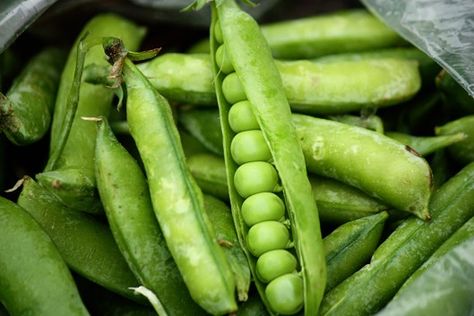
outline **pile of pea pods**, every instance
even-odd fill
[[[474,99],[431,59],[363,9],[348,10],[265,24],[259,24],[233,0],[198,1],[187,9],[212,8],[208,39],[196,38],[186,51],[140,50],[148,30],[135,21],[112,13],[102,13],[87,21],[71,48],[47,46],[38,51],[20,68],[13,49],[0,53],[0,187],[0,315],[308,315],[472,315],[474,304]]]

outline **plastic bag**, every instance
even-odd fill
[[[468,0],[362,0],[366,7],[383,21],[407,40],[430,56],[453,76],[470,95],[474,98],[474,1]]]

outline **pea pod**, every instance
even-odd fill
[[[293,119],[304,153],[308,170],[317,174],[333,178],[356,187],[378,199],[397,209],[413,213],[423,219],[429,219],[428,202],[431,192],[431,171],[427,162],[416,154],[394,140],[382,135],[364,129],[335,122],[302,115],[294,114]],[[355,169],[354,166],[361,166]]]
[[[157,223],[154,214],[148,190],[148,185],[139,165],[118,142],[104,118],[99,124],[99,130],[97,134],[95,162],[96,166],[96,176],[99,192],[114,238],[130,268],[141,284],[151,290],[156,294],[168,315],[205,314],[192,300],[173,260],[167,248],[166,243]]]
[[[473,125],[474,121],[474,115],[469,115],[447,123],[435,129],[436,134],[446,136],[457,133],[464,133],[467,137],[463,140],[458,143],[454,144],[448,148],[449,154],[458,161],[463,164],[467,164],[474,161],[474,129]]]
[[[81,116],[107,116],[110,111],[113,93],[109,88],[82,82],[80,88],[79,104],[69,134],[61,154],[51,168],[51,160],[57,158],[52,154],[46,171],[35,176],[41,184],[56,195],[64,204],[71,208],[92,213],[102,212],[95,184],[94,167],[94,153],[96,130],[94,125],[82,120]],[[74,72],[76,65],[76,52],[79,46],[80,39],[86,34],[92,38],[97,38],[109,36],[119,36],[131,49],[136,49],[144,35],[144,29],[121,17],[111,14],[103,14],[95,17],[89,21],[82,31],[71,50],[62,74],[56,102],[51,130],[50,155],[58,149],[67,114],[68,95],[73,85]],[[92,64],[107,65],[103,51],[100,47],[93,47],[88,52],[85,61],[86,66]]]
[[[382,308],[393,296],[411,274],[428,259],[431,254],[460,227],[474,215],[474,164],[469,164],[434,193],[430,201],[430,208],[433,216],[429,222],[422,221],[416,218],[407,219],[384,241],[374,254],[370,263],[354,274],[327,294],[324,298],[321,311],[321,315],[360,315],[373,314]]]
[[[294,61],[280,61],[276,62],[283,84],[283,88],[293,111],[319,114],[337,114],[355,111],[365,108],[375,108],[393,105],[411,98],[420,89],[420,79],[416,62],[409,60],[383,59],[385,60],[342,61],[336,63],[320,64],[306,60]],[[212,105],[216,104],[210,61],[208,55],[189,55],[172,53],[163,55],[139,66],[141,71],[148,77],[155,88],[171,101],[187,104],[200,105]],[[227,84],[237,93],[242,95],[243,90],[235,76],[231,76]],[[190,82],[189,77],[195,78]]]
[[[374,115],[364,116],[359,116],[344,114],[346,115],[336,115],[328,116],[327,119],[350,125],[357,126],[371,130],[383,134],[384,132],[384,126],[382,120],[379,116]]]
[[[282,86],[279,75],[268,48],[256,22],[239,8],[233,1],[224,1],[216,6],[212,6],[211,33],[211,55],[215,76],[215,85],[219,106],[222,129],[230,199],[234,221],[239,239],[246,252],[257,287],[264,303],[271,313],[295,314],[303,305],[305,315],[313,315],[317,313],[324,290],[325,282],[325,260],[316,206],[311,194],[311,189],[304,166],[304,160],[291,121],[291,114]],[[231,142],[234,136],[228,116],[235,104],[231,107],[230,100],[224,97],[223,87],[224,73],[220,72],[214,56],[219,42],[217,29],[223,30],[221,42],[225,46],[227,55],[241,82],[264,139],[264,146],[268,146],[275,167],[263,161],[254,161],[238,166],[233,160],[230,152]],[[294,262],[291,254],[282,249],[288,242],[288,229],[276,220],[259,222],[248,229],[244,221],[242,208],[251,198],[243,200],[248,196],[260,191],[255,184],[260,182],[260,177],[256,177],[258,181],[246,186],[247,176],[255,176],[254,171],[268,172],[271,177],[278,177],[269,183],[262,183],[263,193],[276,203],[278,209],[283,204],[279,198],[268,190],[280,179],[286,202],[286,207],[291,225],[292,237],[300,267],[300,275],[291,273]],[[266,250],[274,250],[288,258],[288,265],[283,267],[285,272],[272,280],[266,287],[257,274],[259,270],[256,256],[260,260],[272,252]],[[286,286],[286,291],[281,289]]]
[[[17,145],[27,145],[37,141],[45,135],[49,128],[57,89],[64,58],[63,52],[58,49],[52,48],[44,50],[32,58],[28,64],[17,78],[5,96],[0,93],[0,121],[1,128],[9,140]]]
[[[107,225],[87,214],[68,209],[45,189],[31,178],[27,178],[23,184],[23,188],[17,203],[24,208],[40,225],[53,241],[64,260],[72,270],[114,292],[131,299],[142,301],[127,288],[137,286],[138,282],[128,267],[119,250]]]
[[[69,270],[51,240],[31,216],[20,207],[7,199],[0,197],[0,225],[2,229],[2,237],[0,241],[0,300],[10,315],[89,315],[82,302]]]
[[[190,156],[187,160],[187,164],[193,176],[201,189],[205,192],[221,199],[228,200],[229,198],[225,165],[224,159],[218,156],[204,153],[205,154],[197,154]]]
[[[419,154],[423,156],[426,156],[440,149],[447,147],[454,146],[462,141],[467,138],[467,135],[461,132],[448,135],[432,136],[415,136],[407,134],[396,132],[386,132],[385,135],[400,142],[401,143],[407,145],[413,149]]]
[[[148,81],[126,56],[122,43],[116,40],[106,43],[104,48],[113,63],[123,64],[123,76],[127,90],[127,118],[132,136],[135,141],[146,171],[153,208],[170,252],[174,259],[192,298],[210,314],[222,314],[236,311],[237,305],[234,296],[235,282],[228,262],[223,251],[218,244],[204,209],[202,193],[186,167],[184,154],[168,102],[154,89]]]

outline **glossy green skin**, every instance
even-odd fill
[[[106,121],[100,123],[97,135],[95,161],[97,185],[108,221],[115,240],[128,265],[141,284],[155,293],[169,315],[205,314],[192,300],[180,274],[167,248],[166,243],[155,217],[146,180],[141,168],[134,159],[116,139]]]
[[[337,114],[355,111],[365,108],[375,108],[393,105],[409,99],[420,90],[421,82],[416,62],[410,60],[390,59],[373,60],[343,61],[335,63],[319,64],[307,60],[280,62],[276,63],[281,76],[285,93],[291,106],[294,111],[318,114]],[[170,100],[185,104],[204,105],[215,105],[216,101],[214,93],[211,68],[208,57],[201,55],[165,54],[147,63],[142,64],[141,69],[159,91]],[[153,78],[166,78],[164,82]],[[241,87],[237,85],[234,89],[238,91]],[[178,92],[172,93],[168,92],[174,90]]]
[[[72,270],[114,292],[133,300],[144,301],[136,296],[127,288],[138,286],[138,282],[131,271],[119,250],[107,225],[87,214],[75,211],[67,208],[46,190],[29,177],[23,185],[23,189],[17,203],[24,208],[40,225],[53,241],[64,260]]]
[[[463,140],[449,147],[448,150],[449,154],[462,164],[467,164],[474,161],[474,115],[469,115],[450,122],[442,126],[436,128],[435,131],[437,135],[449,135],[457,133],[464,133],[467,137]]]
[[[224,253],[217,243],[204,210],[202,194],[187,168],[183,151],[168,102],[154,89],[150,83],[130,61],[126,58],[123,72],[127,90],[127,118],[132,136],[135,141],[146,171],[153,208],[170,251],[180,271],[192,297],[203,309],[212,314],[223,314],[235,311],[237,307],[234,296],[235,284],[231,270]]]
[[[340,226],[324,238],[324,242],[326,253],[328,277],[327,284],[327,291],[329,291],[355,272],[363,266],[370,258],[379,244],[384,226],[384,224],[388,217],[388,212],[382,212],[352,221]]]
[[[262,27],[262,32],[268,43],[271,48],[274,57],[284,59],[292,59],[313,58],[319,56],[338,53],[359,51],[375,49],[399,45],[404,43],[403,39],[393,31],[365,10],[353,10],[349,11],[341,11],[336,13],[293,20],[266,25]]]
[[[65,57],[61,50],[53,48],[49,48],[42,51],[31,59],[22,72],[15,80],[6,95],[6,100],[0,92],[0,127],[10,141],[17,145],[27,145],[37,141],[43,137],[49,128],[61,71]]]
[[[291,122],[291,114],[278,71],[275,65],[269,48],[260,32],[258,24],[247,14],[240,10],[232,0],[226,0],[212,10],[211,31],[218,20],[221,27],[227,53],[241,81],[248,99],[253,106],[253,111],[269,147],[282,184],[287,209],[292,229],[292,236],[302,273],[305,315],[313,315],[317,313],[324,290],[326,277],[324,252],[316,206],[307,177],[303,155]],[[233,134],[228,124],[228,113],[230,105],[224,100],[221,89],[223,74],[219,74],[213,57],[217,48],[215,39],[211,34],[211,55],[213,70],[216,75],[214,82],[218,99],[224,142],[224,150],[228,180],[232,179],[237,167],[232,161],[230,154],[230,144]],[[230,199],[236,228],[241,244],[245,245],[247,231],[240,213],[241,198],[235,190],[233,181],[229,181]],[[265,306],[270,307],[263,292],[263,283],[255,281]],[[255,277],[255,259],[247,252],[252,273]]]
[[[370,195],[397,209],[413,213],[423,219],[429,219],[428,202],[431,193],[432,181],[431,171],[427,162],[405,146],[383,135],[365,129],[336,122],[302,115],[293,115],[293,121],[303,148],[307,166],[309,171],[335,179],[358,188]]]
[[[415,136],[407,134],[395,132],[386,132],[385,135],[400,142],[401,143],[409,146],[422,156],[426,156],[440,149],[450,146],[454,146],[458,143],[461,142],[467,138],[467,135],[461,132],[437,136]],[[472,149],[474,150],[474,145]]]
[[[474,215],[474,164],[470,164],[464,168],[441,187],[432,197],[430,201],[430,208],[432,212],[432,218],[428,223],[416,218],[411,218],[404,221],[375,252],[370,263],[354,274],[326,295],[322,305],[321,315],[362,315],[373,314],[385,305],[395,294],[409,276],[430,257],[430,255],[460,227]]]
[[[234,275],[239,301],[246,301],[248,297],[248,293],[251,280],[250,270],[245,255],[240,246],[234,226],[231,212],[228,206],[220,200],[208,195],[204,195],[204,200],[206,213],[211,221],[216,234],[216,237],[219,244],[223,248]]]
[[[343,115],[332,115],[328,117],[328,119],[346,124],[350,125],[357,126],[371,130],[383,134],[384,132],[384,127],[382,119],[378,116],[374,115],[366,116],[368,117],[345,114]]]
[[[335,180],[310,174],[309,178],[313,191],[314,198],[318,206],[320,221],[340,224],[377,213],[389,208],[380,202],[364,193],[358,189]],[[228,199],[228,193],[227,180],[225,172],[225,163],[223,158],[207,153],[199,153],[188,158],[188,165],[194,177],[203,191],[216,197]]]
[[[53,192],[69,207],[78,210],[95,213],[100,212],[100,203],[95,187],[94,162],[94,156],[96,133],[96,127],[88,122],[81,119],[82,116],[107,116],[111,108],[113,93],[111,89],[101,85],[94,85],[83,82],[80,88],[80,94],[78,106],[71,129],[62,153],[55,168],[58,173],[51,173],[37,177],[39,182]],[[125,19],[112,14],[103,14],[95,17],[85,26],[79,38],[87,32],[90,37],[116,36],[122,39],[130,50],[136,50],[141,40],[144,36],[145,30]],[[78,39],[72,48],[62,74],[56,102],[51,130],[50,153],[56,151],[60,134],[62,130],[66,113],[68,98],[72,83],[76,64],[76,52],[79,40]],[[95,46],[88,52],[85,62],[85,66],[92,64],[107,65],[106,57],[101,46]],[[72,178],[68,169],[73,169],[76,174]],[[72,190],[55,190],[65,186]],[[70,174],[66,176],[60,175],[62,171]],[[82,187],[87,187],[84,195]]]
[[[11,316],[20,315],[89,315],[82,302],[69,270],[52,241],[31,216],[20,207],[12,202],[2,197],[0,201],[0,225],[2,229],[2,236],[0,240],[0,301],[6,308]]]

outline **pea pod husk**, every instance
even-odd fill
[[[373,314],[382,308],[395,294],[409,276],[430,257],[432,253],[460,227],[474,215],[474,164],[469,164],[434,193],[430,201],[430,208],[432,212],[432,218],[428,223],[416,218],[406,219],[381,245],[374,254],[370,263],[354,274],[327,294],[324,298],[321,311],[321,315],[360,315]]]
[[[47,48],[42,51],[31,59],[22,72],[15,80],[12,86],[4,97],[0,92],[0,127],[10,141],[17,145],[27,145],[37,141],[45,135],[49,128],[61,71],[65,57],[61,50],[54,48]]]
[[[204,310],[194,303],[174,262],[167,248],[166,243],[155,217],[145,177],[138,164],[116,139],[104,118],[99,127],[97,135],[95,160],[97,185],[107,218],[115,240],[128,265],[141,284],[155,293],[163,306],[167,315],[204,314]]]
[[[400,142],[401,143],[409,146],[422,156],[426,156],[438,150],[455,145],[457,143],[461,142],[468,137],[463,133],[455,133],[447,135],[431,136],[415,136],[407,134],[396,132],[386,132],[385,135]]]
[[[184,153],[179,141],[179,136],[168,102],[152,87],[150,83],[129,59],[125,59],[123,73],[127,91],[127,118],[132,136],[135,141],[146,171],[153,208],[170,251],[181,273],[192,298],[204,309],[211,314],[223,314],[235,311],[237,307],[234,295],[235,285],[233,275],[224,253],[217,243],[212,227],[205,213],[202,193],[186,167]],[[106,50],[114,47],[112,43]]]
[[[241,81],[270,150],[283,187],[287,207],[292,226],[293,239],[301,268],[304,287],[304,314],[316,315],[325,285],[325,261],[322,241],[316,205],[312,197],[311,189],[304,166],[304,159],[291,123],[291,112],[283,91],[279,75],[268,48],[256,22],[249,16],[238,8],[234,1],[223,1],[220,5],[212,7],[211,30],[214,30],[215,24],[220,24],[229,58]],[[230,141],[233,135],[227,121],[228,111],[230,106],[224,99],[221,88],[223,77],[214,61],[214,55],[217,48],[213,32],[211,32],[211,56],[215,77],[215,85],[219,106],[224,145],[224,156],[226,161],[227,179],[232,179],[237,167],[230,155]],[[236,191],[232,181],[228,181],[231,205],[237,232],[241,244],[245,250],[246,228],[240,213],[241,198]],[[264,303],[268,307],[262,282],[254,280]],[[255,277],[255,258],[246,250],[252,273]],[[248,38],[247,34],[252,34],[252,38]]]
[[[22,208],[5,198],[0,197],[0,225],[2,229],[2,237],[0,241],[0,299],[8,311],[7,315],[52,315],[56,314],[67,315],[89,315],[82,302],[69,270],[54,244],[33,218]],[[3,307],[0,307],[0,314],[2,314]]]
[[[448,151],[451,157],[452,157],[457,161],[462,164],[467,164],[474,161],[474,115],[468,115],[447,123],[441,126],[435,128],[436,135],[449,136],[458,133],[463,133],[466,135],[465,139],[449,147]]]
[[[40,225],[51,238],[69,267],[74,271],[88,279],[99,284],[112,291],[133,300],[143,301],[133,294],[129,287],[135,287],[139,284],[128,266],[119,250],[107,225],[88,214],[68,209],[50,193],[31,178],[27,178],[23,184],[23,188],[17,203],[24,208]]]

